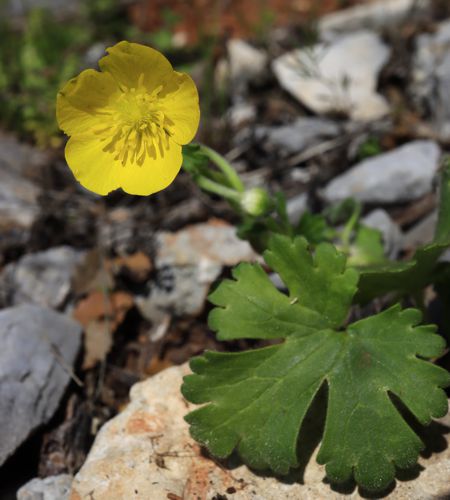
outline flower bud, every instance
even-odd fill
[[[241,201],[241,206],[246,213],[253,216],[261,216],[267,214],[272,208],[273,204],[271,199],[267,191],[262,188],[256,187],[246,191],[242,194]]]

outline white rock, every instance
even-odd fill
[[[17,500],[69,500],[69,498],[73,477],[68,474],[62,474],[60,475],[47,477],[43,479],[39,478],[34,478],[23,486],[17,491]]]
[[[243,82],[248,83],[252,81],[257,81],[266,78],[267,70],[268,57],[265,52],[250,45],[242,40],[236,39],[230,39],[227,44],[227,48],[229,60],[229,65],[230,75],[233,82]]]
[[[398,225],[394,222],[386,211],[382,209],[376,209],[372,211],[362,219],[363,224],[371,228],[379,230],[382,234],[386,255],[393,259],[396,258],[402,246],[403,235]]]
[[[291,476],[289,481],[281,481],[269,475],[252,473],[246,466],[236,464],[230,469],[202,454],[200,448],[189,436],[188,427],[183,418],[193,407],[182,398],[179,390],[183,376],[189,372],[188,366],[172,367],[133,387],[131,391],[131,402],[124,411],[104,426],[100,431],[84,465],[74,479],[70,500],[95,498],[95,500],[164,500],[168,498],[188,500],[207,500],[225,498],[232,500],[336,500],[368,498],[359,496],[357,489],[348,494],[341,494],[331,489],[324,479],[325,475],[324,468],[316,463],[314,454],[306,465],[303,481]],[[391,500],[434,500],[447,497],[450,477],[450,447],[441,448],[442,451],[419,459],[420,465],[424,467],[416,479],[409,481],[398,481],[394,490],[384,498]],[[448,439],[450,435],[438,431],[438,423],[435,427],[436,439]],[[441,419],[443,425],[450,425],[450,418]]]
[[[48,309],[33,305],[24,305],[0,310],[0,466],[37,427],[48,422],[56,410],[70,379],[70,371],[76,358],[81,343],[81,326],[66,316]]]
[[[438,169],[441,151],[436,142],[419,140],[408,143],[394,150],[365,160],[353,167],[348,171],[332,180],[326,187],[323,194],[324,199],[330,203],[340,201],[348,197],[352,197],[363,202],[376,203],[392,203],[405,202],[417,199],[431,191],[433,180]]]
[[[35,182],[39,177],[40,169],[48,160],[47,155],[28,145],[19,143],[13,136],[0,134],[0,230],[12,228],[28,229],[32,224],[38,212],[38,197],[41,190]]]
[[[306,106],[318,114],[337,112],[346,114],[355,120],[368,121],[380,118],[388,113],[389,107],[385,98],[376,92],[378,74],[390,56],[390,50],[382,41],[378,35],[369,31],[359,31],[339,38],[328,45],[321,43],[309,49],[295,50],[280,57],[273,62],[273,69],[281,86]]]
[[[414,98],[425,113],[431,112],[432,127],[438,137],[444,141],[450,141],[450,21],[445,21],[438,26],[437,31],[433,34],[425,34],[418,36],[416,44],[416,51],[413,64],[411,92]]]
[[[250,103],[246,102],[239,102],[230,107],[227,113],[230,123],[233,128],[239,128],[245,125],[254,121],[256,117],[257,113],[256,106]]]
[[[377,29],[383,29],[397,25],[411,17],[411,14],[426,11],[430,6],[430,0],[379,0],[372,2],[364,3],[347,9],[335,11],[320,18],[318,25],[319,33],[323,36],[330,32],[347,32],[366,28]]]
[[[26,255],[18,261],[7,265],[0,275],[0,287],[4,302],[10,305],[18,305],[24,303],[32,303],[53,308],[57,308],[63,305],[71,289],[72,280],[78,267],[84,259],[85,252],[79,251],[67,246],[61,246],[44,251]]]
[[[220,274],[224,266],[233,266],[242,261],[255,260],[257,257],[248,243],[238,238],[234,227],[220,220],[212,219],[206,223],[196,224],[187,227],[175,233],[162,232],[157,235],[157,254],[154,262],[157,274],[156,284],[152,286],[149,295],[145,297],[140,296],[136,297],[136,302],[142,314],[148,319],[154,322],[160,322],[167,313],[198,315],[203,309],[207,293],[211,284]]]
[[[429,243],[433,240],[438,217],[437,211],[433,211],[431,214],[427,215],[424,219],[420,221],[416,224],[405,234],[403,242],[403,248],[407,250],[414,250],[418,247]]]
[[[295,196],[287,201],[286,208],[289,220],[293,224],[298,224],[300,218],[307,209],[308,207],[308,197],[307,193],[302,193],[296,196]]]
[[[270,127],[268,126],[259,126],[255,128],[255,139],[259,141],[262,147],[267,151],[278,151],[280,155],[297,153],[308,147],[330,138],[337,136],[341,133],[341,127],[334,121],[325,118],[315,117],[300,117],[292,123],[286,125]]]

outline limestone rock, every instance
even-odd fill
[[[19,489],[17,493],[17,500],[69,500],[69,498],[73,477],[68,474],[62,474],[60,475],[47,477],[43,479],[39,478],[34,478]]]
[[[395,203],[411,201],[421,197],[431,191],[434,177],[439,167],[441,151],[437,143],[430,141],[417,140],[406,144],[392,151],[364,160],[330,182],[326,187],[323,194],[326,201],[331,202],[340,201],[348,197],[352,197],[363,202],[376,203]]]
[[[290,223],[296,225],[299,221],[301,217],[308,208],[308,193],[302,193],[295,196],[287,201],[286,209]]]
[[[166,313],[174,313],[178,315],[188,314],[195,315],[200,313],[203,309],[208,291],[211,284],[220,274],[224,266],[233,266],[242,261],[253,260],[257,257],[248,243],[238,238],[234,227],[220,220],[214,219],[206,223],[190,225],[175,233],[162,232],[157,235],[157,254],[154,262],[156,271],[156,283],[151,287],[149,295],[145,297],[140,296],[136,297],[136,302],[142,314],[148,319],[154,322],[159,322]]]
[[[276,59],[273,63],[273,69],[281,86],[307,107],[318,114],[333,113],[343,113],[355,120],[368,121],[377,119],[387,114],[390,109],[385,98],[376,92],[378,74],[390,56],[390,50],[376,33],[362,30],[335,39],[330,44],[320,43],[311,48],[292,51]]]
[[[80,346],[81,336],[81,327],[68,317],[50,310],[33,305],[24,305],[0,310],[0,466],[37,427],[49,421],[56,409],[70,379],[70,372]]]
[[[322,17],[319,21],[318,28],[321,35],[332,32],[348,32],[365,28],[378,29],[384,29],[392,27],[401,23],[406,20],[410,20],[412,14],[417,14],[426,10],[430,7],[430,0],[380,0],[371,2],[359,4],[353,7],[333,12]]]
[[[396,258],[402,246],[403,235],[398,225],[394,222],[386,211],[382,209],[375,209],[363,218],[362,222],[367,226],[380,231],[382,235],[386,254],[392,259]]]
[[[30,227],[36,217],[38,210],[37,200],[41,191],[36,182],[38,180],[40,167],[48,161],[47,155],[28,145],[19,143],[13,136],[0,134],[0,231],[12,228],[19,228],[26,229]]]
[[[314,117],[303,117],[290,124],[275,127],[263,126],[256,127],[255,132],[255,138],[266,151],[275,151],[279,152],[281,156],[285,155],[298,153],[304,149],[320,142],[321,141],[335,137],[341,133],[341,127],[335,122],[329,119]]]
[[[70,291],[72,279],[77,268],[83,260],[85,253],[67,246],[63,246],[32,254],[27,254],[17,262],[7,265],[0,276],[0,290],[2,297],[2,301],[9,305],[18,305],[24,303],[33,303],[52,308],[57,308],[63,305]]]
[[[439,25],[437,31],[433,34],[423,34],[417,37],[416,51],[413,63],[412,80],[411,90],[414,98],[425,114],[430,112],[431,124],[433,129],[439,138],[444,141],[450,140],[450,95],[448,90],[450,85],[450,21],[445,21]]]
[[[189,436],[188,427],[183,418],[192,407],[182,397],[179,390],[183,376],[189,372],[188,366],[170,368],[132,388],[131,401],[126,409],[101,429],[84,465],[74,479],[70,500],[93,498],[97,500],[120,500],[139,499],[164,500],[168,498],[188,500],[207,500],[225,498],[232,500],[309,500],[328,499],[333,500],[362,499],[357,490],[347,494],[336,493],[324,480],[324,467],[317,464],[313,456],[306,465],[303,478],[291,476],[283,481],[263,474],[255,474],[243,465],[234,462],[231,467],[209,459]],[[435,500],[448,497],[450,480],[450,447],[419,460],[424,469],[413,481],[398,481],[394,490],[384,498],[391,500]],[[449,438],[450,417],[446,417],[429,429],[435,433],[437,439]]]
[[[403,248],[407,250],[414,250],[418,247],[429,243],[433,240],[438,217],[437,211],[433,211],[423,219],[413,226],[405,235],[403,242]]]
[[[246,42],[238,39],[230,39],[227,44],[227,48],[229,59],[229,69],[232,82],[239,84],[241,82],[246,84],[253,81],[257,81],[265,78],[267,74],[267,69],[268,57],[265,51],[256,48],[250,45]]]

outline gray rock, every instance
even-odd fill
[[[300,218],[307,209],[308,207],[308,197],[307,193],[302,193],[299,195],[295,196],[287,201],[287,204],[286,208],[289,220],[292,224],[296,224],[299,222]]]
[[[255,120],[257,113],[256,106],[250,103],[246,102],[238,102],[231,107],[227,112],[227,115],[230,123],[233,128],[239,128],[252,122]]]
[[[212,282],[217,279],[225,265],[232,266],[246,260],[253,260],[257,257],[247,242],[239,239],[236,235],[235,228],[220,220],[213,219],[205,223],[190,225],[175,233],[161,232],[156,237],[158,248],[154,263],[157,276],[156,282],[152,284],[149,295],[136,297],[137,306],[144,317],[157,324],[161,322],[167,314],[183,315],[184,314],[197,315],[203,310],[207,293]]]
[[[229,62],[229,71],[232,82],[237,85],[241,83],[245,85],[251,82],[258,82],[267,77],[267,69],[268,57],[265,51],[256,48],[242,40],[236,39],[232,39],[227,42],[227,47]]]
[[[39,478],[34,478],[19,489],[17,493],[17,500],[69,500],[73,476],[66,474],[62,474],[60,475],[47,477],[43,479]]]
[[[422,245],[429,243],[433,240],[438,217],[437,211],[434,211],[419,222],[415,225],[405,234],[403,242],[403,248],[407,250],[413,250]]]
[[[363,224],[374,229],[379,230],[382,234],[386,255],[393,259],[395,259],[402,247],[403,234],[398,225],[394,222],[386,211],[382,209],[375,209],[362,219]]]
[[[358,121],[369,121],[380,118],[388,113],[389,107],[385,98],[376,92],[378,74],[390,56],[390,48],[384,44],[378,35],[369,31],[358,31],[335,39],[329,44],[321,43],[309,48],[295,50],[275,59],[272,66],[280,85],[302,103],[316,113],[320,114],[340,112]]]
[[[70,291],[73,277],[77,268],[81,263],[86,253],[79,251],[67,246],[63,246],[36,253],[26,255],[17,262],[7,265],[0,276],[0,288],[3,298],[2,302],[12,305],[18,305],[24,303],[32,303],[53,308],[57,308],[63,305]]]
[[[0,408],[0,465],[18,448],[37,427],[48,422],[53,415],[68,384],[71,370],[80,346],[81,336],[81,328],[76,322],[61,314],[35,305],[23,305],[0,311]]]
[[[328,202],[336,202],[351,197],[363,202],[376,203],[394,203],[412,201],[426,194],[431,191],[434,178],[439,166],[441,151],[436,142],[419,140],[411,142],[392,151],[365,160],[353,167],[348,171],[332,180],[326,187],[323,194],[324,199]]]
[[[14,18],[23,18],[30,10],[38,8],[43,8],[51,10],[54,15],[58,18],[64,18],[79,13],[81,2],[78,0],[72,0],[68,2],[64,0],[28,0],[25,2],[21,0],[7,0],[4,2],[0,3],[0,14]]]
[[[19,228],[26,229],[30,227],[36,217],[38,210],[37,200],[41,191],[35,181],[39,180],[40,169],[48,160],[47,155],[28,145],[19,143],[14,137],[0,133],[0,231],[12,228]]]
[[[413,65],[411,91],[415,100],[424,113],[431,112],[431,126],[437,136],[444,141],[450,140],[450,20],[440,24],[435,34],[424,34],[417,37],[416,50]]]
[[[297,153],[308,147],[330,138],[337,136],[341,133],[341,127],[335,122],[329,119],[314,117],[303,117],[290,124],[276,127],[262,126],[255,127],[255,138],[259,141],[266,151],[278,151],[280,155],[293,154]]]
[[[407,19],[410,20],[412,14],[418,14],[430,8],[430,0],[379,0],[377,1],[355,6],[350,8],[333,12],[324,16],[319,20],[318,27],[320,33],[322,37],[332,32],[346,32],[369,28],[377,30],[389,28],[400,24]]]

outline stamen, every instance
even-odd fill
[[[121,87],[121,94],[113,107],[109,108],[107,113],[111,121],[110,125],[93,131],[105,145],[102,151],[111,153],[115,161],[120,161],[123,166],[132,165],[142,166],[147,157],[156,160],[159,155],[163,159],[170,145],[170,139],[174,133],[174,123],[165,114],[158,104],[158,96],[163,89],[162,84],[149,93],[144,86],[144,73],[139,75],[136,88]]]

